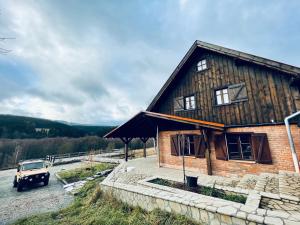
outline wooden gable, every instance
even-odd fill
[[[298,101],[300,95],[298,87],[291,87],[291,79],[298,75],[288,73],[270,67],[247,61],[223,54],[199,48],[190,53],[188,58],[177,72],[177,76],[173,77],[172,81],[156,101],[149,109],[154,112],[156,112],[209,121],[223,123],[229,126],[240,125],[248,125],[282,123],[285,117],[300,109]],[[228,88],[230,104],[220,105],[216,105],[216,89]],[[196,102],[196,109],[192,110],[178,110],[184,101],[184,97],[194,95]],[[205,58],[207,59],[208,69],[199,72],[196,70],[198,61]],[[181,105],[175,101],[180,99]]]

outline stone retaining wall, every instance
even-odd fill
[[[203,224],[217,224],[230,225],[257,224],[254,222],[246,221],[245,219],[234,217],[216,212],[215,208],[211,206],[211,211],[199,208],[195,206],[182,204],[178,202],[170,200],[167,198],[157,196],[157,197],[150,193],[139,193],[133,190],[126,190],[122,188],[118,187],[114,187],[102,184],[101,189],[106,193],[112,194],[113,197],[134,207],[138,206],[147,211],[151,211],[157,208],[164,211],[171,212],[178,214],[183,215],[196,222],[199,222]],[[228,211],[228,213],[235,213],[234,208],[233,207],[232,212]]]
[[[161,177],[155,176],[143,178],[133,183],[124,182],[118,182],[121,180],[114,177],[127,177],[126,175],[131,173],[124,169],[122,163],[100,184],[103,191],[112,195],[119,200],[133,206],[138,206],[148,211],[158,208],[165,211],[183,215],[201,224],[215,224],[219,225],[234,224],[238,225],[242,224],[258,224],[281,225],[289,225],[300,224],[300,212],[294,211],[275,210],[267,207],[266,209],[260,208],[262,200],[266,198],[283,202],[296,203],[298,204],[298,197],[271,193],[255,190],[248,190],[238,187],[228,187],[217,185],[214,186],[225,191],[242,194],[247,196],[247,200],[245,204],[238,203],[218,198],[203,195],[175,188],[152,183],[148,181]]]

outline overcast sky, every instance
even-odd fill
[[[52,0],[34,1],[24,0],[14,1],[0,0],[0,36],[16,38],[0,42],[0,46],[12,50],[8,55],[0,55],[0,113],[22,115],[89,124],[120,124],[138,112],[145,109],[175,68],[188,49],[196,39],[269,58],[290,64],[300,66],[300,1],[221,0],[217,1],[207,0],[184,0],[130,1],[104,0],[98,1]]]

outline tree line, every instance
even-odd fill
[[[87,137],[73,138],[69,138],[65,137],[34,139],[0,139],[0,169],[9,168],[14,167],[16,163],[20,160],[33,159],[40,158],[44,158],[48,155],[61,154],[81,152],[87,152],[93,150],[99,150],[108,151],[114,149],[119,149],[125,147],[122,141],[118,139],[113,139],[111,140],[96,136],[85,136]],[[138,139],[133,139],[129,145],[129,149],[138,149],[143,148],[143,143]],[[147,144],[149,146],[153,146],[153,143],[150,139]]]

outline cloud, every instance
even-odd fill
[[[299,30],[300,18],[291,19],[291,15],[297,15],[300,4],[292,0],[289,5],[277,0],[272,4],[259,1],[209,1],[179,0],[177,4],[172,1],[154,1],[148,2],[137,0],[128,2],[118,1],[95,2],[87,4],[81,1],[23,1],[19,0],[7,1],[0,0],[1,11],[0,20],[1,33],[17,38],[4,44],[14,51],[7,56],[0,56],[0,112],[34,116],[82,123],[107,124],[117,124],[124,121],[139,111],[144,110],[175,68],[193,42],[198,39],[218,44],[294,64],[300,65],[298,54]]]

